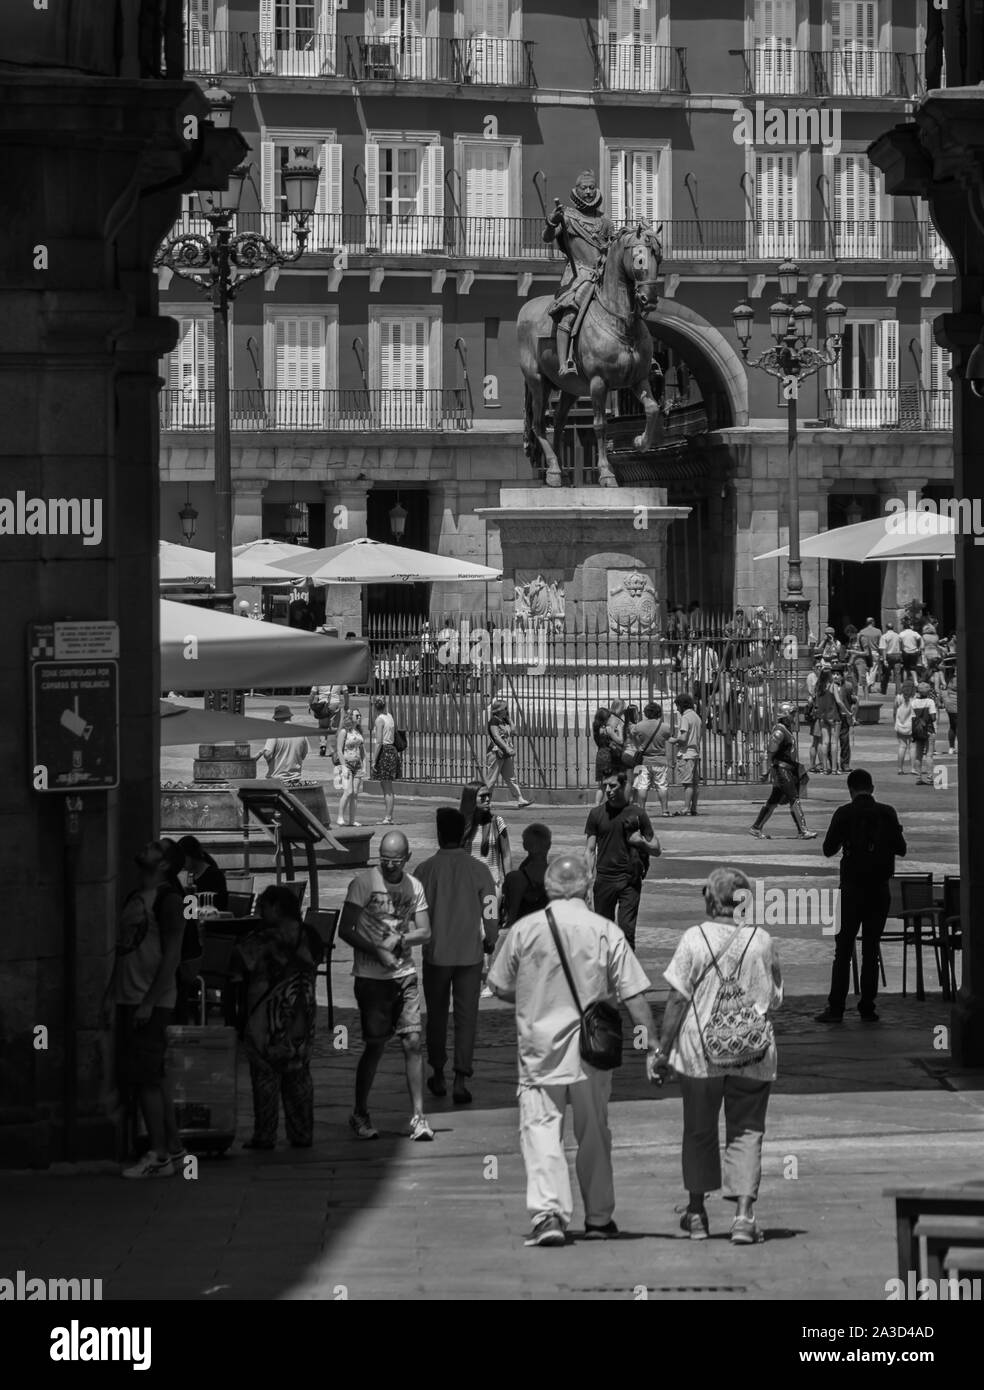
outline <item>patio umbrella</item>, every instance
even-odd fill
[[[296,562],[283,561],[274,566],[311,579],[316,585],[339,584],[375,584],[447,582],[487,582],[501,578],[502,571],[455,558],[379,542],[364,537],[313,552]]]
[[[214,586],[215,581],[215,557],[213,553],[182,545],[161,541],[159,545],[161,588]],[[233,583],[241,586],[264,585],[283,585],[291,583],[292,573],[285,573],[285,569],[291,570],[290,565],[275,569],[258,559],[233,557]]]
[[[267,539],[259,539],[233,548],[233,558],[253,562],[259,561],[264,565],[271,565],[282,560],[299,559],[312,553],[312,548],[291,543]]]
[[[362,685],[369,681],[371,665],[368,643],[360,640],[344,640],[166,600],[160,600],[161,687],[179,691],[212,688],[270,689],[319,684]]]
[[[868,521],[838,528],[801,540],[800,550],[803,559],[825,559],[838,561],[877,562],[906,558],[928,560],[953,558],[955,550],[955,523],[952,518],[927,511],[910,510],[902,513],[884,515]],[[788,545],[756,556],[756,561],[788,556]]]
[[[167,747],[206,743],[228,743],[265,740],[272,738],[291,736],[318,737],[317,726],[304,726],[297,723],[237,715],[222,711],[212,711],[161,700],[160,705],[160,746]]]

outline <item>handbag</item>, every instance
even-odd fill
[[[641,765],[659,729],[658,725],[641,750],[627,747],[623,748],[620,755],[622,764],[626,767],[631,769]]]
[[[393,736],[392,745],[398,754],[402,754],[406,751],[408,744],[408,738],[406,730],[395,728]]]
[[[561,941],[552,909],[547,906],[545,914],[576,1007],[580,1017],[579,1044],[580,1056],[587,1064],[599,1070],[612,1070],[621,1065],[623,1058],[622,1022],[618,1009],[604,1000],[592,1002],[586,1009],[582,1008],[573,977]]]
[[[694,995],[694,1010],[705,1058],[709,1065],[718,1069],[737,1070],[757,1063],[765,1057],[774,1039],[772,1025],[767,1016],[760,1015],[747,1001],[740,979],[742,965],[757,928],[756,924],[735,968],[728,977],[724,977],[702,927],[701,934],[712,956],[711,967],[716,970],[720,981],[706,1029],[702,1029]]]

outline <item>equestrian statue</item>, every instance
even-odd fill
[[[526,452],[531,453],[534,439],[543,452],[547,486],[561,486],[561,472],[557,457],[568,412],[579,397],[591,396],[600,486],[618,486],[607,455],[606,406],[610,390],[631,389],[642,404],[646,420],[644,432],[633,441],[637,450],[653,449],[661,422],[660,407],[649,385],[653,369],[653,341],[643,315],[656,307],[661,250],[656,232],[641,220],[617,230],[602,208],[602,197],[592,170],[580,173],[567,207],[556,200],[554,210],[545,216],[544,242],[558,244],[567,263],[556,298],[540,297],[523,305],[517,321],[520,362],[526,385]],[[560,392],[554,412],[553,447],[546,435],[546,416],[552,389]]]

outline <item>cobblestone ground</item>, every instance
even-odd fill
[[[106,1298],[627,1298],[706,1299],[884,1299],[886,1281],[895,1276],[894,1218],[883,1190],[895,1183],[979,1178],[984,1147],[984,1076],[955,1072],[948,1054],[949,1006],[941,1001],[931,954],[926,951],[927,1000],[902,995],[899,948],[887,947],[881,1026],[863,1029],[853,1016],[834,1030],[812,1021],[827,992],[832,940],[815,927],[775,927],[788,999],[776,1018],[781,1070],[770,1107],[759,1215],[768,1239],[757,1248],[732,1248],[726,1237],[731,1208],[716,1198],[709,1203],[713,1239],[695,1246],[679,1234],[681,1109],[678,1088],[650,1089],[632,1053],[615,1079],[612,1111],[620,1240],[547,1251],[525,1249],[524,1179],[516,1132],[514,1036],[511,1009],[495,1000],[483,1000],[471,1108],[431,1101],[434,1145],[413,1145],[405,1138],[409,1109],[397,1050],[384,1058],[372,1101],[380,1142],[360,1145],[346,1130],[359,1038],[345,946],[335,956],[336,1035],[321,1028],[315,1059],[316,1144],[302,1156],[288,1149],[201,1162],[197,1180],[135,1184],[120,1182],[110,1165],[0,1176],[0,1275],[22,1268],[37,1276],[103,1277]],[[837,867],[824,860],[818,842],[797,842],[787,816],[773,821],[776,839],[762,843],[747,836],[760,789],[730,801],[706,800],[698,821],[657,821],[664,850],[645,887],[637,944],[659,1010],[666,995],[661,975],[682,930],[700,917],[700,883],[714,864],[734,863],[773,886],[834,886]],[[920,788],[894,772],[894,739],[884,726],[859,732],[854,762],[874,771],[878,794],[897,805],[910,844],[907,871],[956,872],[956,761],[944,758],[951,784],[944,790]],[[585,807],[553,807],[506,813],[516,842],[529,819],[547,819],[559,849],[581,845]],[[435,799],[401,803],[396,816],[420,860],[432,850]],[[820,831],[845,793],[842,777],[815,778],[806,810]],[[331,907],[344,899],[345,874],[324,873],[321,897]],[[240,1140],[251,1128],[247,1076],[240,1070]],[[191,765],[172,751],[161,770],[165,780],[185,775]],[[367,797],[359,818],[377,821],[381,803]]]

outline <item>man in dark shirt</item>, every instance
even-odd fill
[[[649,817],[643,808],[629,803],[626,791],[627,773],[623,770],[609,774],[602,783],[603,803],[590,811],[585,825],[586,849],[593,880],[594,913],[617,923],[634,951],[635,947],[635,928],[641,896],[641,885],[647,871],[650,857],[662,852]]]
[[[860,929],[862,940],[859,1012],[863,1022],[878,1023],[875,1003],[878,986],[880,941],[885,927],[890,901],[889,881],[895,872],[895,857],[906,855],[906,844],[895,808],[874,801],[872,776],[864,769],[855,769],[846,780],[852,802],[835,810],[822,846],[827,858],[842,850],[840,869],[840,923],[836,938],[828,1007],[815,1018],[817,1022],[837,1023],[843,1020],[854,944]]]

